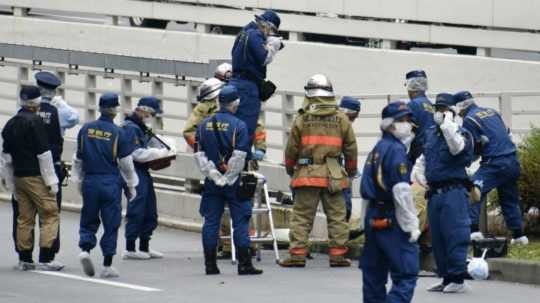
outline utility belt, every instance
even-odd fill
[[[378,210],[378,215],[369,221],[369,226],[373,229],[377,231],[384,230],[391,228],[393,224],[393,219],[387,215],[389,212],[394,210],[394,205],[393,201],[380,201],[370,200],[369,207],[374,208]]]
[[[452,180],[429,183],[429,189],[426,193],[426,200],[437,194],[442,194],[454,189],[463,188],[470,190],[473,185],[471,181],[467,179],[456,179]]]

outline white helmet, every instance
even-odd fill
[[[231,78],[232,74],[232,66],[230,63],[224,62],[226,63],[223,63],[218,66],[217,67],[215,72],[214,77],[222,81],[227,81]]]
[[[486,280],[489,276],[489,267],[488,263],[484,260],[487,250],[484,250],[482,257],[470,259],[467,268],[467,270],[470,276],[475,280]]]
[[[305,91],[305,96],[309,98],[316,97],[334,97],[333,87],[331,81],[325,75],[321,74],[316,74],[309,79],[306,86],[304,87]]]
[[[223,86],[223,82],[218,79],[214,78],[211,78],[203,82],[199,88],[199,93],[197,97],[197,101],[210,100],[215,99],[218,95],[220,91]]]

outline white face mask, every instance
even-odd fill
[[[408,122],[395,122],[394,125],[394,129],[392,133],[395,137],[402,141],[406,139],[412,135],[412,124]]]
[[[144,123],[146,127],[151,128],[153,123],[153,118],[154,117],[151,116],[143,118],[143,123]]]
[[[434,116],[434,120],[437,125],[441,125],[443,123],[444,119],[444,113],[442,112],[435,112],[433,118]]]

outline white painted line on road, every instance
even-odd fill
[[[161,291],[163,290],[159,289],[148,287],[131,284],[111,281],[93,278],[88,278],[76,275],[69,274],[57,272],[45,271],[41,271],[35,270],[31,272],[33,272],[45,275],[53,276],[71,279],[75,280],[84,281],[92,283],[101,284],[118,287],[131,289],[136,290],[150,292],[154,292]]]

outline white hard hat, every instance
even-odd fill
[[[222,81],[228,81],[232,75],[232,65],[229,63],[225,62],[217,66],[214,76],[216,78]]]
[[[203,82],[199,88],[199,95],[197,96],[197,100],[200,101],[207,100],[211,100],[217,97],[220,91],[220,89],[224,86],[223,82],[218,79],[214,78],[211,78]]]
[[[331,82],[328,77],[322,74],[316,74],[309,79],[306,86],[304,88],[306,97],[310,98],[315,97],[334,97],[333,86]]]

